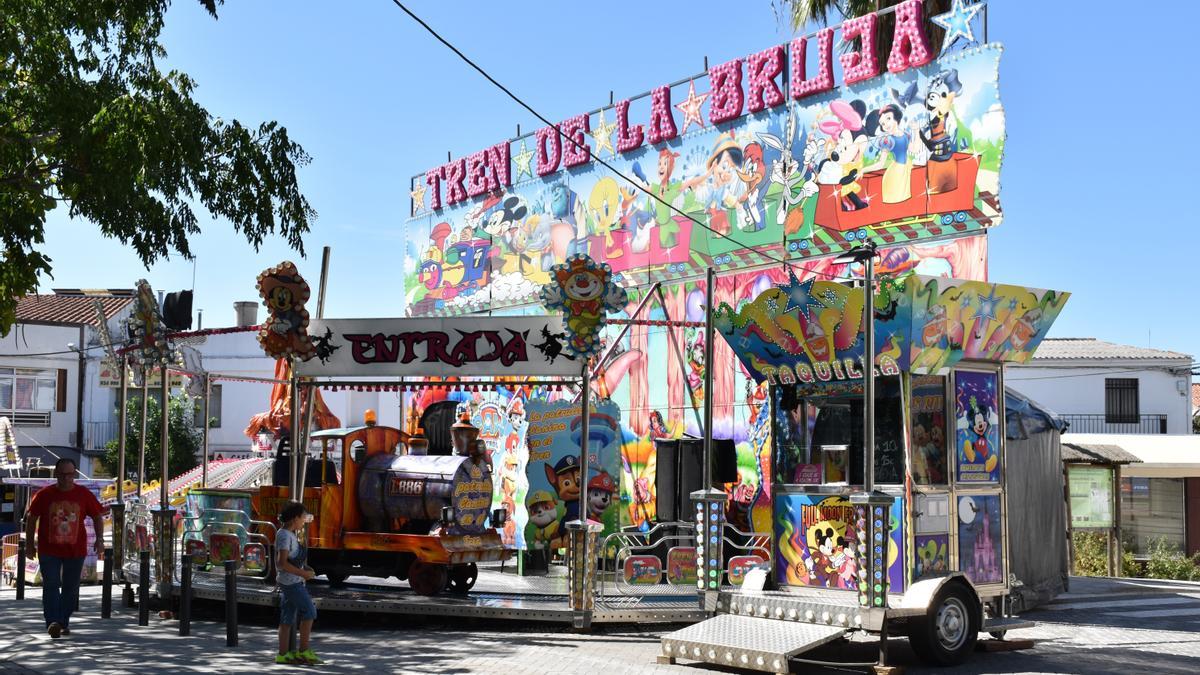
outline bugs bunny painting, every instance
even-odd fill
[[[814,140],[805,147],[803,162],[797,162],[791,151],[795,137],[795,112],[793,108],[789,113],[785,129],[786,143],[775,135],[763,132],[757,134],[758,139],[766,146],[779,152],[779,158],[774,161],[770,175],[770,181],[781,186],[781,193],[776,212],[776,223],[783,226],[786,235],[798,234],[804,222],[804,214],[801,205],[805,200],[818,192],[818,187],[814,179],[814,167],[824,144],[824,140]],[[802,145],[805,139],[801,138]]]

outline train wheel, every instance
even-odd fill
[[[326,571],[324,573],[332,587],[342,587],[348,577],[348,574],[331,571]]]
[[[476,563],[469,563],[452,566],[449,571],[446,590],[451,593],[455,593],[466,594],[474,585],[478,576],[478,571]]]
[[[441,592],[447,586],[448,569],[446,565],[425,562],[420,560],[414,560],[410,566],[408,572],[408,581],[413,591],[420,595],[433,596]]]

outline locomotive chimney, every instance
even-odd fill
[[[428,441],[423,434],[423,428],[418,427],[415,434],[411,436],[408,442],[408,455],[428,455]]]

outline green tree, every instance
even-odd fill
[[[176,477],[198,465],[198,456],[202,448],[202,432],[194,425],[194,400],[185,393],[181,392],[169,397],[168,416],[168,454],[169,476]],[[145,468],[145,482],[161,479],[161,407],[157,399],[150,397],[147,402],[147,434]],[[127,407],[126,478],[136,480],[141,433],[141,396],[129,398]],[[115,476],[119,465],[119,444],[116,439],[108,443],[104,461],[106,469]],[[216,420],[209,420],[210,427]]]
[[[73,216],[95,222],[102,234],[130,245],[146,266],[175,252],[190,259],[188,237],[200,231],[192,205],[199,204],[215,217],[228,219],[257,250],[267,234],[277,233],[303,255],[303,237],[316,215],[297,185],[296,167],[309,163],[309,156],[276,121],[253,126],[214,117],[191,96],[197,84],[182,71],[161,71],[156,62],[167,54],[159,39],[170,0],[0,0],[0,336],[6,335],[15,321],[16,299],[36,290],[40,274],[51,275],[51,260],[41,250],[47,213],[61,206]],[[221,0],[198,0],[214,18]]]

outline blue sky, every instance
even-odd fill
[[[1031,3],[993,0],[988,37],[1007,46],[1000,68],[1000,90],[1007,117],[1007,150],[1001,175],[1004,222],[990,234],[990,272],[992,280],[1074,292],[1051,336],[1085,336],[1200,355],[1197,320],[1190,306],[1197,221],[1190,199],[1200,188],[1190,141],[1199,97],[1185,72],[1194,57],[1189,27],[1200,21],[1200,3],[1180,3],[1169,19],[1148,24],[1120,13],[1126,2]],[[316,287],[322,246],[333,246],[327,316],[395,316],[402,308],[403,224],[409,209],[408,179],[452,154],[458,158],[540,124],[442,46],[387,0],[340,2],[230,0],[213,22],[193,0],[176,0],[164,36],[170,66],[187,71],[198,83],[197,98],[215,115],[250,123],[278,119],[315,159],[301,174],[301,186],[320,215],[306,241],[307,261],[273,238],[256,254],[228,223],[201,218],[203,234],[194,238],[196,303],[207,327],[232,324],[235,300],[257,300],[253,282],[259,270],[291,258]],[[549,119],[561,119],[607,104],[610,90],[620,99],[702,71],[705,55],[716,64],[790,39],[767,0],[716,2],[442,2],[410,0],[409,7]],[[53,258],[55,277],[42,287],[130,287],[140,276],[165,291],[192,287],[193,265],[176,257],[145,270],[126,247],[101,237],[95,227],[57,212],[48,221],[45,251]]]

